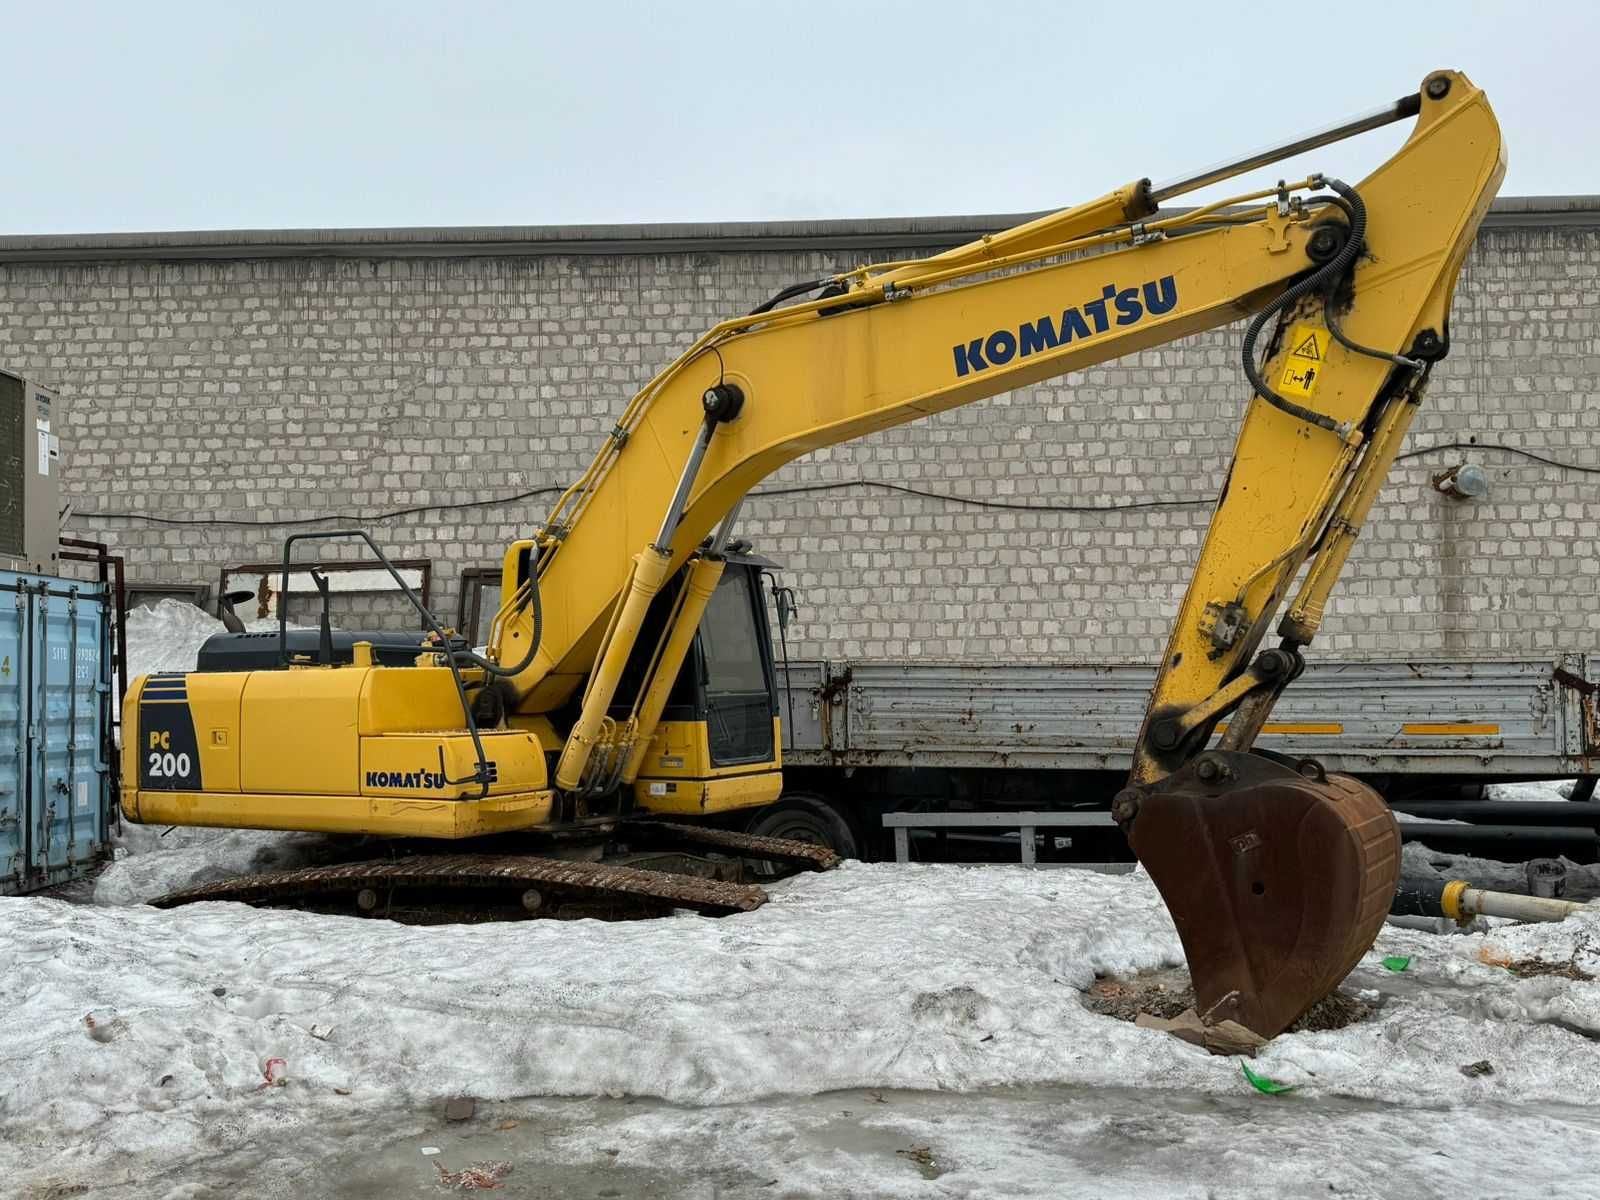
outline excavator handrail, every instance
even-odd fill
[[[477,758],[477,768],[472,775],[459,779],[444,778],[447,784],[476,783],[479,788],[477,799],[488,796],[491,776],[489,762],[466,690],[466,684],[447,635],[438,620],[408,585],[399,571],[367,531],[360,528],[295,532],[285,538],[279,596],[279,666],[286,668],[292,665],[287,646],[287,599],[293,547],[296,542],[311,540],[355,539],[364,543],[387,572],[410,605],[414,608],[436,640],[439,655],[449,669],[463,713],[464,727],[471,739]],[[440,775],[445,775],[443,753],[440,749]]]

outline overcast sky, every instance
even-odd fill
[[[298,2],[88,3],[0,0],[7,60],[5,117],[0,120],[0,234],[191,229],[743,220],[1015,212],[1067,205],[1143,176],[1166,178],[1412,92],[1430,68],[1460,67],[1488,92],[1502,123],[1512,165],[1501,195],[1600,192],[1600,104],[1595,99],[1600,3],[1269,3],[876,2],[642,3]],[[1309,155],[1308,166],[1355,179],[1399,143],[1401,127]]]

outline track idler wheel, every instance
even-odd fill
[[[1149,789],[1119,795],[1117,811],[1131,845],[1158,888],[1179,932],[1194,985],[1197,1012],[1208,1025],[1231,1019],[1266,1039],[1276,1036],[1337,987],[1372,944],[1390,908],[1400,873],[1400,837],[1396,820],[1379,794],[1353,777],[1326,774],[1309,760],[1298,771],[1278,761],[1250,753],[1210,751]]]

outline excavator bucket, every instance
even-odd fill
[[[1344,775],[1324,775],[1317,763],[1305,763],[1300,770],[1257,754],[1210,751],[1143,794],[1129,832],[1130,844],[1156,884],[1177,926],[1194,984],[1197,1011],[1205,1023],[1233,1020],[1265,1038],[1275,1037],[1337,986],[1371,946],[1390,908],[1399,876],[1400,840],[1397,822],[1382,798],[1362,782]]]

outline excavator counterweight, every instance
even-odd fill
[[[1272,1037],[1339,982],[1372,941],[1398,880],[1398,830],[1384,802],[1362,783],[1257,751],[1254,742],[1322,624],[1328,599],[1449,341],[1449,308],[1461,265],[1506,169],[1499,130],[1485,95],[1457,71],[1437,71],[1414,93],[1357,118],[1153,187],[1147,180],[926,259],[874,264],[795,286],[706,332],[633,398],[543,524],[506,549],[499,607],[482,653],[453,635],[407,590],[429,633],[407,645],[323,631],[315,647],[280,632],[276,659],[264,669],[224,638],[199,671],[137,679],[127,699],[123,810],[132,821],[326,831],[469,844],[476,855],[426,856],[369,873],[350,867],[221,889],[239,897],[376,884],[545,881],[544,887],[668,897],[695,890],[606,873],[708,856],[716,882],[738,856],[826,867],[802,848],[731,828],[782,790],[777,698],[759,561],[731,537],[745,494],[778,467],[811,451],[1242,320],[1240,431],[1189,586],[1178,608],[1115,816],[1173,912],[1206,1021],[1232,1020]],[[1414,121],[1406,143],[1359,184],[1319,174],[1168,213],[1160,203],[1386,124]],[[711,889],[700,904],[749,908],[750,896]],[[721,824],[716,831],[640,822],[650,815]],[[491,837],[517,838],[515,865],[502,858]],[[529,854],[598,865],[541,868]]]

